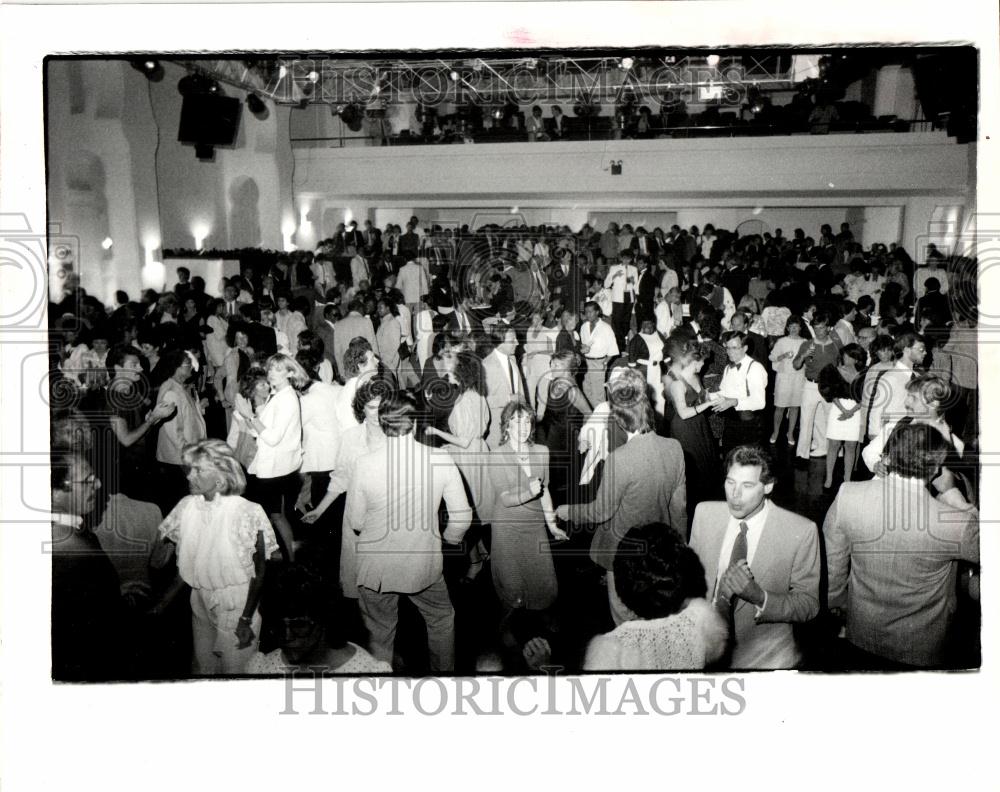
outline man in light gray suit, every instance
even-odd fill
[[[558,506],[556,514],[559,519],[595,526],[589,556],[594,563],[605,569],[610,611],[616,625],[637,618],[621,601],[616,592],[613,568],[614,560],[624,536],[634,527],[654,523],[666,524],[683,538],[687,524],[685,463],[682,447],[676,440],[661,437],[653,431],[654,415],[647,394],[645,376],[635,370],[627,369],[612,380],[608,399],[613,419],[626,435],[626,442],[609,454],[595,499],[590,503]]]
[[[373,349],[376,347],[374,327],[370,318],[364,315],[365,306],[361,299],[356,298],[350,302],[348,315],[335,323],[334,328],[334,350],[337,372],[345,372],[344,356],[351,341],[357,337],[365,338]]]
[[[939,667],[946,662],[946,641],[956,608],[956,575],[959,560],[979,563],[979,514],[973,507],[932,497],[926,483],[937,478],[950,446],[936,427],[914,423],[898,427],[889,439],[882,459],[889,473],[884,478],[843,484],[826,518],[824,528],[828,567],[829,604],[832,609],[846,608],[847,667],[863,669],[889,669],[907,667]]]
[[[518,343],[515,330],[505,325],[501,325],[492,332],[492,343],[496,346],[483,360],[486,388],[486,397],[491,417],[489,431],[486,439],[490,449],[496,450],[501,444],[501,435],[500,420],[503,409],[511,400],[516,398],[528,402],[525,382],[519,365],[514,355]]]
[[[705,568],[707,588],[719,612],[731,620],[732,653],[728,666],[737,669],[761,669],[794,668],[802,659],[791,625],[811,621],[819,612],[820,548],[818,529],[812,521],[772,504],[769,499],[775,479],[768,453],[757,445],[744,445],[733,448],[726,457],[725,502],[702,502],[695,511],[690,542]]]

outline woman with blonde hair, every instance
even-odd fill
[[[298,394],[310,381],[308,374],[293,358],[280,353],[270,357],[265,366],[271,391],[270,398],[256,414],[244,403],[238,404],[239,413],[257,438],[257,450],[247,472],[256,476],[254,499],[265,509],[282,541],[288,560],[293,560],[294,553],[292,531],[286,514],[294,507],[299,489],[298,471],[303,460],[301,410]]]
[[[204,440],[185,447],[182,455],[191,494],[183,498],[158,527],[161,538],[176,545],[178,570],[181,580],[191,587],[192,624],[194,652],[193,673],[206,675],[242,673],[255,650],[261,620],[257,611],[267,558],[277,549],[274,533],[262,508],[241,496],[247,483],[242,468],[229,447],[222,440]]]

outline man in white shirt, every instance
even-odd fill
[[[868,420],[868,435],[873,436],[878,434],[884,424],[897,421],[906,415],[905,403],[907,392],[907,386],[916,374],[914,368],[921,365],[926,355],[926,345],[923,337],[915,333],[908,332],[901,335],[896,341],[896,352],[897,358],[893,367],[881,374],[878,380],[878,387],[872,386],[874,393],[870,390],[866,395],[871,405]]]
[[[766,403],[767,372],[762,364],[748,355],[746,335],[742,332],[730,331],[722,334],[722,342],[730,362],[723,373],[719,392],[721,397],[713,407],[714,412],[723,413],[725,424],[722,440],[723,454],[740,445],[759,443],[762,435],[763,413]]]
[[[736,669],[794,668],[802,658],[791,625],[811,621],[819,611],[820,553],[818,530],[813,522],[773,504],[768,498],[776,481],[769,455],[758,446],[737,446],[725,457],[725,502],[701,502],[695,510],[690,545],[703,564],[709,594],[719,612],[729,621],[731,633],[731,658],[723,665]]]
[[[672,331],[683,324],[683,312],[680,300],[680,293],[676,285],[664,293],[664,297],[654,308],[654,314],[657,332],[661,333],[664,337],[668,337]]]
[[[580,329],[581,351],[585,358],[587,367],[583,384],[584,393],[592,405],[596,405],[604,401],[604,389],[606,369],[611,359],[618,356],[620,352],[614,332],[609,324],[601,318],[601,310],[596,302],[588,301],[585,306],[584,313],[585,320]]]
[[[337,283],[332,261],[322,256],[317,256],[313,261],[310,267],[314,280],[314,288],[319,295],[324,299],[329,289],[336,287]]]
[[[423,267],[415,260],[410,260],[402,267],[397,275],[396,286],[403,294],[404,302],[415,315],[417,308],[423,295],[427,294],[429,290],[429,281]]]
[[[611,324],[619,349],[624,349],[628,335],[632,311],[637,295],[639,272],[634,263],[634,253],[629,250],[622,250],[619,255],[619,262],[610,267],[604,281],[604,287],[610,289],[612,303]]]

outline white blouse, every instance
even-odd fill
[[[159,536],[176,544],[178,569],[182,580],[193,588],[212,593],[212,599],[226,611],[244,608],[248,584],[255,574],[253,558],[259,533],[264,533],[265,559],[279,548],[270,522],[260,506],[236,495],[219,495],[208,501],[201,495],[190,495],[183,498],[159,526]]]
[[[257,452],[247,472],[262,478],[276,478],[298,470],[302,462],[302,422],[298,395],[292,386],[288,386],[272,396],[260,411],[257,417],[264,427],[263,431],[257,433]]]
[[[300,401],[302,413],[302,472],[329,471],[333,469],[337,456],[341,432],[340,424],[337,414],[337,407],[341,386],[315,381],[301,397]]]

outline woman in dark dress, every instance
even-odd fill
[[[93,428],[94,447],[93,466],[105,492],[112,494],[121,493],[136,501],[155,502],[158,483],[148,474],[150,454],[147,444],[151,429],[174,414],[177,408],[160,404],[151,408],[146,388],[142,384],[141,352],[134,347],[118,346],[109,351],[107,363],[110,381],[106,388],[94,392],[88,416]]]
[[[580,429],[593,410],[577,383],[577,371],[579,367],[579,356],[572,351],[560,351],[552,355],[549,374],[539,384],[538,420],[549,451],[550,468],[549,475],[549,485],[555,505],[579,502],[578,485],[581,473],[583,458],[578,447]]]
[[[711,405],[707,391],[701,384],[698,376],[704,362],[698,344],[684,334],[674,334],[667,341],[665,356],[671,361],[663,380],[666,393],[666,414],[670,435],[680,443],[684,451],[688,501],[689,523],[693,517],[695,504],[715,496],[714,491],[720,481],[718,447],[708,421]]]

